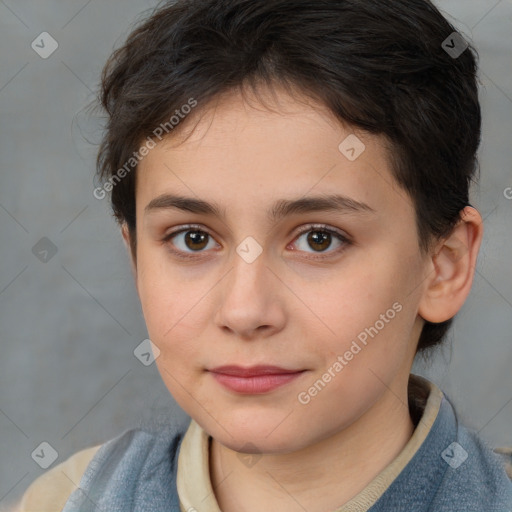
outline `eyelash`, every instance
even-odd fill
[[[352,242],[344,235],[340,231],[323,224],[312,224],[307,226],[296,235],[294,241],[299,238],[304,234],[313,231],[324,232],[335,236],[343,245],[339,248],[333,251],[329,252],[327,256],[308,256],[308,258],[315,260],[323,260],[339,254],[345,250]],[[179,250],[173,249],[169,243],[173,238],[182,233],[185,233],[189,231],[198,231],[207,234],[209,237],[214,238],[209,232],[198,225],[185,225],[180,229],[166,235],[162,240],[162,242],[166,243],[168,250],[179,258],[185,260],[192,260],[198,258],[202,251],[198,251],[194,253],[187,253]]]

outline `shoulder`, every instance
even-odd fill
[[[459,427],[458,432],[461,446],[468,446],[468,462],[471,456],[471,463],[467,465],[468,473],[472,473],[475,478],[479,473],[483,478],[495,477],[497,481],[501,481],[507,489],[512,489],[512,468],[511,464],[512,458],[512,448],[496,448],[486,440],[473,430],[466,427]]]
[[[507,447],[497,448],[493,450],[496,454],[500,455],[503,460],[505,467],[506,472],[509,478],[512,480],[512,445]]]
[[[462,424],[449,398],[444,393],[437,416],[425,441],[404,474],[401,490],[405,489],[411,479],[419,484],[423,490],[428,488],[430,497],[428,510],[439,512],[458,510],[486,510],[490,511],[509,510],[512,502],[512,483],[506,469],[506,451],[497,454],[491,445],[475,431]],[[427,499],[425,494],[416,499]],[[419,506],[419,501],[413,503]]]
[[[23,496],[21,501],[13,512],[56,512],[62,510],[71,493],[77,488],[84,472],[98,450],[103,445],[99,445],[79,451],[60,464],[56,466],[39,477],[31,484]]]
[[[83,489],[94,488],[94,492],[100,492],[102,488],[109,489],[116,483],[129,484],[131,478],[136,480],[141,476],[139,472],[144,470],[146,463],[151,462],[161,463],[167,456],[165,448],[178,443],[181,438],[183,429],[172,424],[160,430],[137,428],[127,430],[118,436],[103,443],[78,452],[39,477],[28,487],[19,503],[12,512],[60,512],[71,502],[81,499]]]
[[[471,429],[459,425],[457,432],[457,439],[441,455],[447,464],[443,487],[444,497],[438,496],[439,503],[435,502],[439,510],[451,510],[449,506],[453,507],[454,503],[445,503],[446,496],[458,496],[457,504],[465,510],[470,510],[477,504],[481,506],[486,505],[486,510],[510,510],[507,508],[512,501],[512,484],[507,466],[507,457],[506,450],[500,454],[486,441]],[[508,455],[510,463],[510,452]]]
[[[91,500],[95,505],[97,510],[134,510],[144,509],[150,501],[153,505],[165,504],[166,510],[179,510],[179,500],[176,489],[177,465],[178,454],[186,427],[172,421],[160,428],[151,428],[141,427],[129,430],[103,444],[87,467],[80,482],[80,487],[70,495],[63,511],[70,512],[89,510]]]

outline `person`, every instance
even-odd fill
[[[25,494],[18,510],[81,512],[103,510],[207,512],[308,511],[504,512],[512,509],[512,485],[505,460],[510,451],[496,452],[473,431],[460,424],[453,402],[433,383],[410,372],[416,355],[441,344],[470,291],[483,233],[482,217],[468,200],[482,128],[477,82],[477,52],[428,0],[181,0],[162,4],[128,36],[126,43],[112,54],[102,73],[101,101],[109,120],[98,156],[98,199],[109,195],[127,247],[155,361],[166,387],[191,420],[185,427],[170,420],[157,428],[133,428],[101,445],[79,452],[35,481]]]

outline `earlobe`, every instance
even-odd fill
[[[439,323],[453,318],[463,305],[470,291],[474,275],[478,253],[483,235],[483,221],[478,211],[467,205],[461,213],[461,219],[449,236],[441,241],[431,259],[433,270],[427,279],[427,284],[417,312],[424,319],[433,323]]]

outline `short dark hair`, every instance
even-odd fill
[[[132,155],[160,124],[165,123],[193,97],[199,111],[222,94],[249,86],[255,91],[263,84],[297,88],[307,96],[325,105],[342,123],[383,136],[389,141],[389,161],[396,181],[414,201],[419,244],[422,252],[427,254],[434,242],[450,234],[460,217],[461,210],[469,204],[469,188],[477,167],[477,152],[481,135],[481,118],[477,81],[477,52],[471,44],[456,58],[443,49],[443,42],[456,30],[429,0],[179,0],[161,5],[128,36],[126,43],[112,54],[103,69],[100,101],[108,116],[106,130],[98,153],[97,173],[101,180],[111,180],[130,161],[134,172],[124,172],[111,191],[113,212],[118,222],[128,224],[134,258],[136,253],[135,179],[136,163]],[[418,344],[418,351],[435,346],[443,340],[454,318],[441,323],[425,322]],[[172,133],[183,126],[183,122],[177,125]]]

